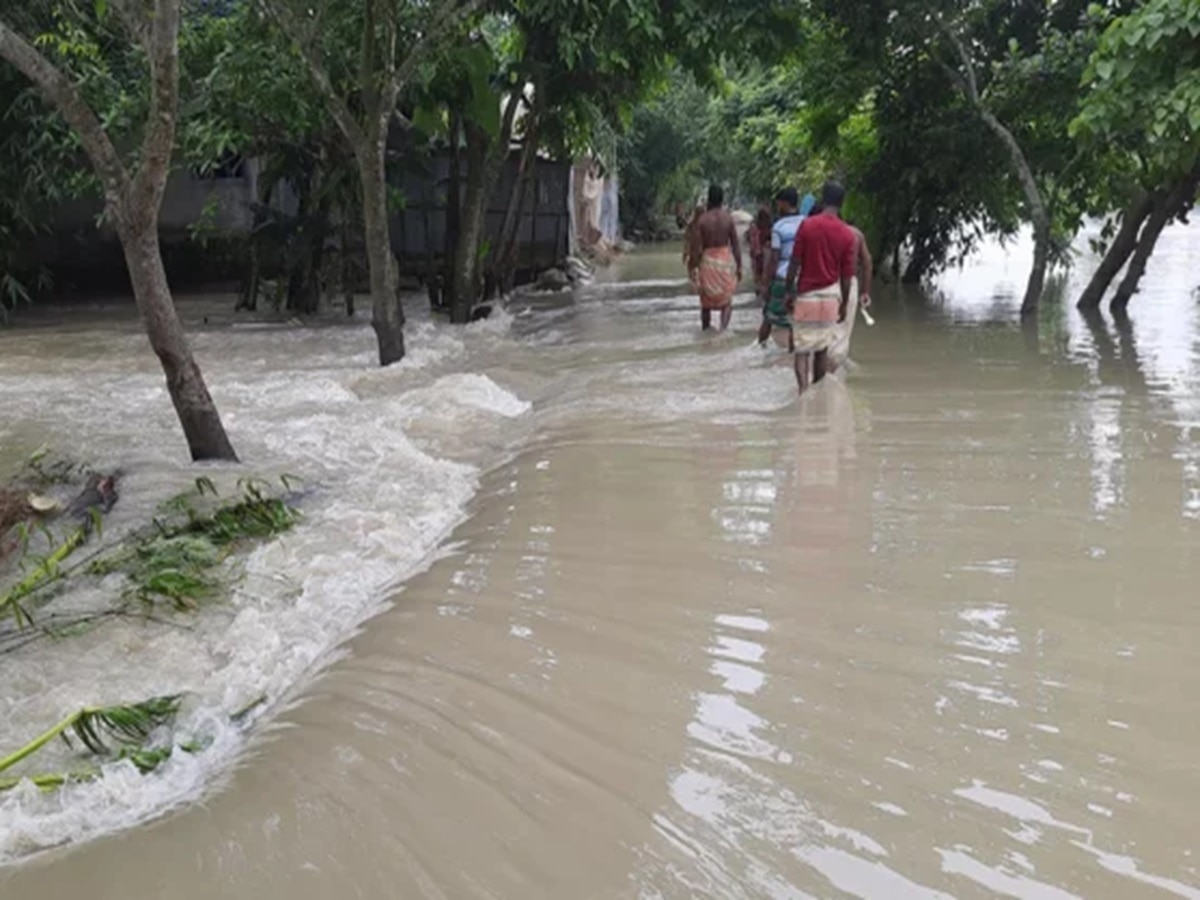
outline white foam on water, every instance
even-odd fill
[[[0,676],[7,686],[0,748],[17,747],[73,709],[180,691],[189,696],[176,730],[177,738],[206,735],[213,743],[197,755],[178,752],[152,776],[142,777],[127,763],[106,766],[100,778],[44,795],[28,783],[0,796],[0,863],[133,825],[200,798],[232,764],[247,739],[229,717],[264,694],[272,706],[333,657],[331,653],[367,619],[385,608],[392,588],[421,569],[460,520],[477,489],[481,467],[436,457],[409,439],[405,423],[442,417],[441,442],[470,443],[481,428],[495,429],[528,413],[529,404],[482,374],[442,371],[462,362],[474,342],[502,340],[512,320],[502,315],[462,330],[420,322],[408,330],[411,353],[402,364],[383,370],[373,367],[370,333],[361,328],[279,330],[255,329],[200,335],[194,340],[200,358],[219,352],[222,365],[207,365],[210,385],[245,465],[205,467],[228,496],[242,475],[297,474],[309,488],[301,526],[255,549],[230,574],[237,577],[229,600],[176,619],[182,628],[116,621],[92,632],[0,657]],[[198,471],[180,456],[184,448],[152,358],[134,374],[118,360],[106,370],[89,362],[82,380],[70,359],[58,359],[58,375],[31,376],[5,365],[0,351],[0,392],[20,399],[13,411],[48,426],[63,450],[74,450],[82,433],[89,442],[77,451],[98,465],[119,464],[127,470],[125,484],[106,536],[111,539],[146,518],[161,501],[188,487]],[[54,603],[80,606],[121,590],[114,580],[85,586]],[[60,748],[39,761],[39,772],[79,763]]]
[[[406,327],[407,357],[386,370],[376,366],[374,337],[364,325],[209,330],[193,334],[191,342],[244,465],[191,465],[157,365],[141,334],[117,333],[107,320],[88,328],[0,333],[0,418],[94,464],[125,469],[121,498],[104,533],[109,540],[139,525],[201,473],[213,477],[228,497],[241,476],[297,475],[306,484],[302,525],[251,552],[230,570],[230,597],[175,619],[183,628],[120,620],[64,641],[39,643],[18,654],[0,654],[0,749],[19,746],[75,708],[140,700],[152,694],[186,692],[189,697],[176,731],[180,739],[205,734],[213,745],[195,756],[180,752],[149,778],[136,775],[127,765],[108,766],[101,778],[45,796],[28,785],[0,796],[0,863],[144,822],[210,791],[246,746],[247,734],[230,724],[230,715],[265,694],[273,711],[333,658],[348,637],[387,605],[397,585],[429,564],[468,508],[483,471],[555,427],[597,419],[654,421],[774,412],[795,402],[791,376],[730,336],[711,342],[682,327],[669,299],[642,304],[642,316],[613,316],[606,300],[573,299],[569,307],[534,314],[554,327],[513,338],[514,318],[502,310],[468,327],[448,327],[422,318]],[[80,608],[121,591],[111,580],[54,601]],[[60,748],[39,761],[39,770],[54,771],[74,761]]]

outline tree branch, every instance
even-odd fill
[[[178,37],[181,13],[181,0],[154,0],[153,20],[148,23],[147,48],[151,78],[151,100],[142,147],[141,159],[133,180],[135,209],[145,212],[158,211],[170,166],[176,129],[179,81]]]
[[[982,102],[972,61],[968,52],[960,37],[949,27],[941,17],[935,13],[934,18],[940,30],[947,39],[955,51],[963,68],[963,73],[959,77],[960,82],[969,101],[977,107],[982,107]]]
[[[361,126],[348,106],[333,85],[320,53],[311,40],[306,36],[295,18],[280,0],[259,0],[260,7],[296,46],[302,57],[318,90],[322,96],[328,110],[357,154],[365,147],[367,138]]]
[[[1032,170],[1019,143],[1011,131],[984,103],[979,90],[974,67],[969,52],[958,34],[935,12],[930,12],[932,18],[957,55],[962,68],[960,73],[939,59],[938,62],[966,97],[988,129],[994,133],[1006,150],[1028,204],[1036,239],[1040,242],[1049,239],[1050,225],[1048,211]]]
[[[461,18],[473,12],[482,4],[482,0],[449,0],[441,4],[425,32],[421,35],[410,49],[404,61],[394,69],[384,92],[386,97],[391,97],[393,107],[400,90],[408,83],[417,67],[424,62],[437,40],[444,36]]]
[[[0,20],[0,58],[5,59],[32,81],[43,99],[55,107],[78,137],[86,153],[102,182],[107,203],[114,212],[120,209],[127,197],[130,184],[127,171],[103,127],[76,86],[64,74],[19,34]]]

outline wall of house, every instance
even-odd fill
[[[424,173],[407,172],[398,181],[404,200],[404,209],[394,213],[391,220],[391,240],[402,274],[422,276],[428,273],[440,272],[445,258],[446,194],[450,164],[449,155],[440,155],[429,161],[429,170]],[[526,192],[517,231],[517,267],[524,269],[547,269],[560,263],[568,253],[570,225],[568,211],[569,165],[539,158],[536,163],[529,188]],[[519,152],[514,149],[501,173],[486,210],[485,238],[491,246],[498,242],[514,181],[518,176]]]
[[[252,159],[208,177],[184,171],[170,175],[159,218],[164,257],[173,284],[206,283],[239,278],[243,263],[244,243],[232,239],[250,233],[257,196],[259,166]],[[101,223],[102,203],[99,199],[65,202],[57,212],[52,230],[32,240],[27,258],[60,274],[62,283],[98,289],[121,287],[125,282],[124,259],[112,228]],[[407,170],[396,179],[406,205],[391,217],[391,240],[402,276],[422,278],[441,269],[445,253],[447,154],[424,160],[422,171]],[[558,264],[567,255],[570,230],[568,209],[569,165],[542,159],[537,161],[530,189],[526,194],[518,230],[517,268],[540,271]],[[517,178],[519,154],[515,149],[503,170],[488,207],[485,233],[489,241],[497,242],[513,182]],[[298,202],[286,184],[273,191],[271,206],[286,214],[295,214]],[[194,238],[201,233],[216,239],[207,247]]]

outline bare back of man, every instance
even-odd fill
[[[720,312],[720,330],[727,329],[731,319],[733,294],[742,278],[741,244],[733,218],[723,205],[723,192],[719,186],[714,185],[709,189],[708,208],[698,221],[696,228],[700,254],[698,285],[700,295],[702,329],[710,329],[712,310]]]
[[[738,240],[734,220],[728,210],[722,207],[708,210],[701,216],[698,225],[702,249],[726,246],[736,246]]]

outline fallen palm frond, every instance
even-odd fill
[[[88,753],[118,761],[128,761],[143,775],[154,771],[179,750],[192,754],[202,751],[210,744],[206,738],[171,744],[147,746],[155,732],[174,723],[181,701],[181,695],[167,695],[132,704],[80,710],[67,717],[17,751],[0,760],[0,774],[28,759],[59,737],[71,746],[70,735],[74,734]],[[96,779],[103,773],[99,765],[89,765],[67,771],[0,777],[0,792],[8,791],[27,780],[43,791],[54,790],[67,784]]]
[[[239,496],[223,501],[211,479],[197,478],[194,489],[163,504],[153,522],[113,543],[73,555],[89,538],[100,533],[101,516],[115,500],[114,478],[91,474],[81,495],[64,512],[72,530],[61,539],[34,515],[9,532],[18,535],[23,564],[29,567],[19,582],[0,593],[0,653],[11,651],[40,638],[67,638],[112,617],[129,617],[181,628],[171,617],[154,618],[154,604],[164,600],[179,608],[191,609],[222,591],[221,565],[245,543],[264,540],[293,528],[301,514],[290,505],[291,479],[283,476],[284,497],[271,496],[267,482],[247,479],[238,482]],[[203,741],[176,743],[159,741],[160,730],[174,722],[181,698],[175,694],[132,704],[80,709],[0,761],[0,793],[28,781],[44,791],[100,777],[104,763],[126,761],[143,774],[155,771],[178,750],[193,754],[208,745]],[[115,575],[124,577],[126,588],[99,608],[41,613],[67,578]],[[9,773],[58,739],[100,759],[66,771],[19,774]],[[80,468],[65,465],[49,468],[36,457],[30,467],[43,484],[71,481]],[[230,719],[241,727],[267,700],[265,694],[244,705]],[[44,537],[48,547],[44,556],[33,558],[31,543]],[[30,503],[31,492],[23,488],[24,501],[36,515],[40,508]],[[44,507],[46,511],[62,507],[57,501]],[[10,614],[16,628],[5,621]]]
[[[0,596],[0,615],[12,614],[19,628],[33,623],[32,617],[21,604],[22,600],[60,577],[60,564],[86,540],[87,531],[81,528],[75,531],[48,555],[37,562],[32,572],[12,588]]]
[[[0,760],[0,772],[4,772],[28,758],[59,737],[71,744],[69,736],[72,732],[88,751],[97,755],[107,754],[110,748],[105,738],[122,748],[141,748],[155,730],[171,723],[177,714],[181,700],[181,695],[167,695],[128,705],[81,709],[73,713],[13,753]]]

